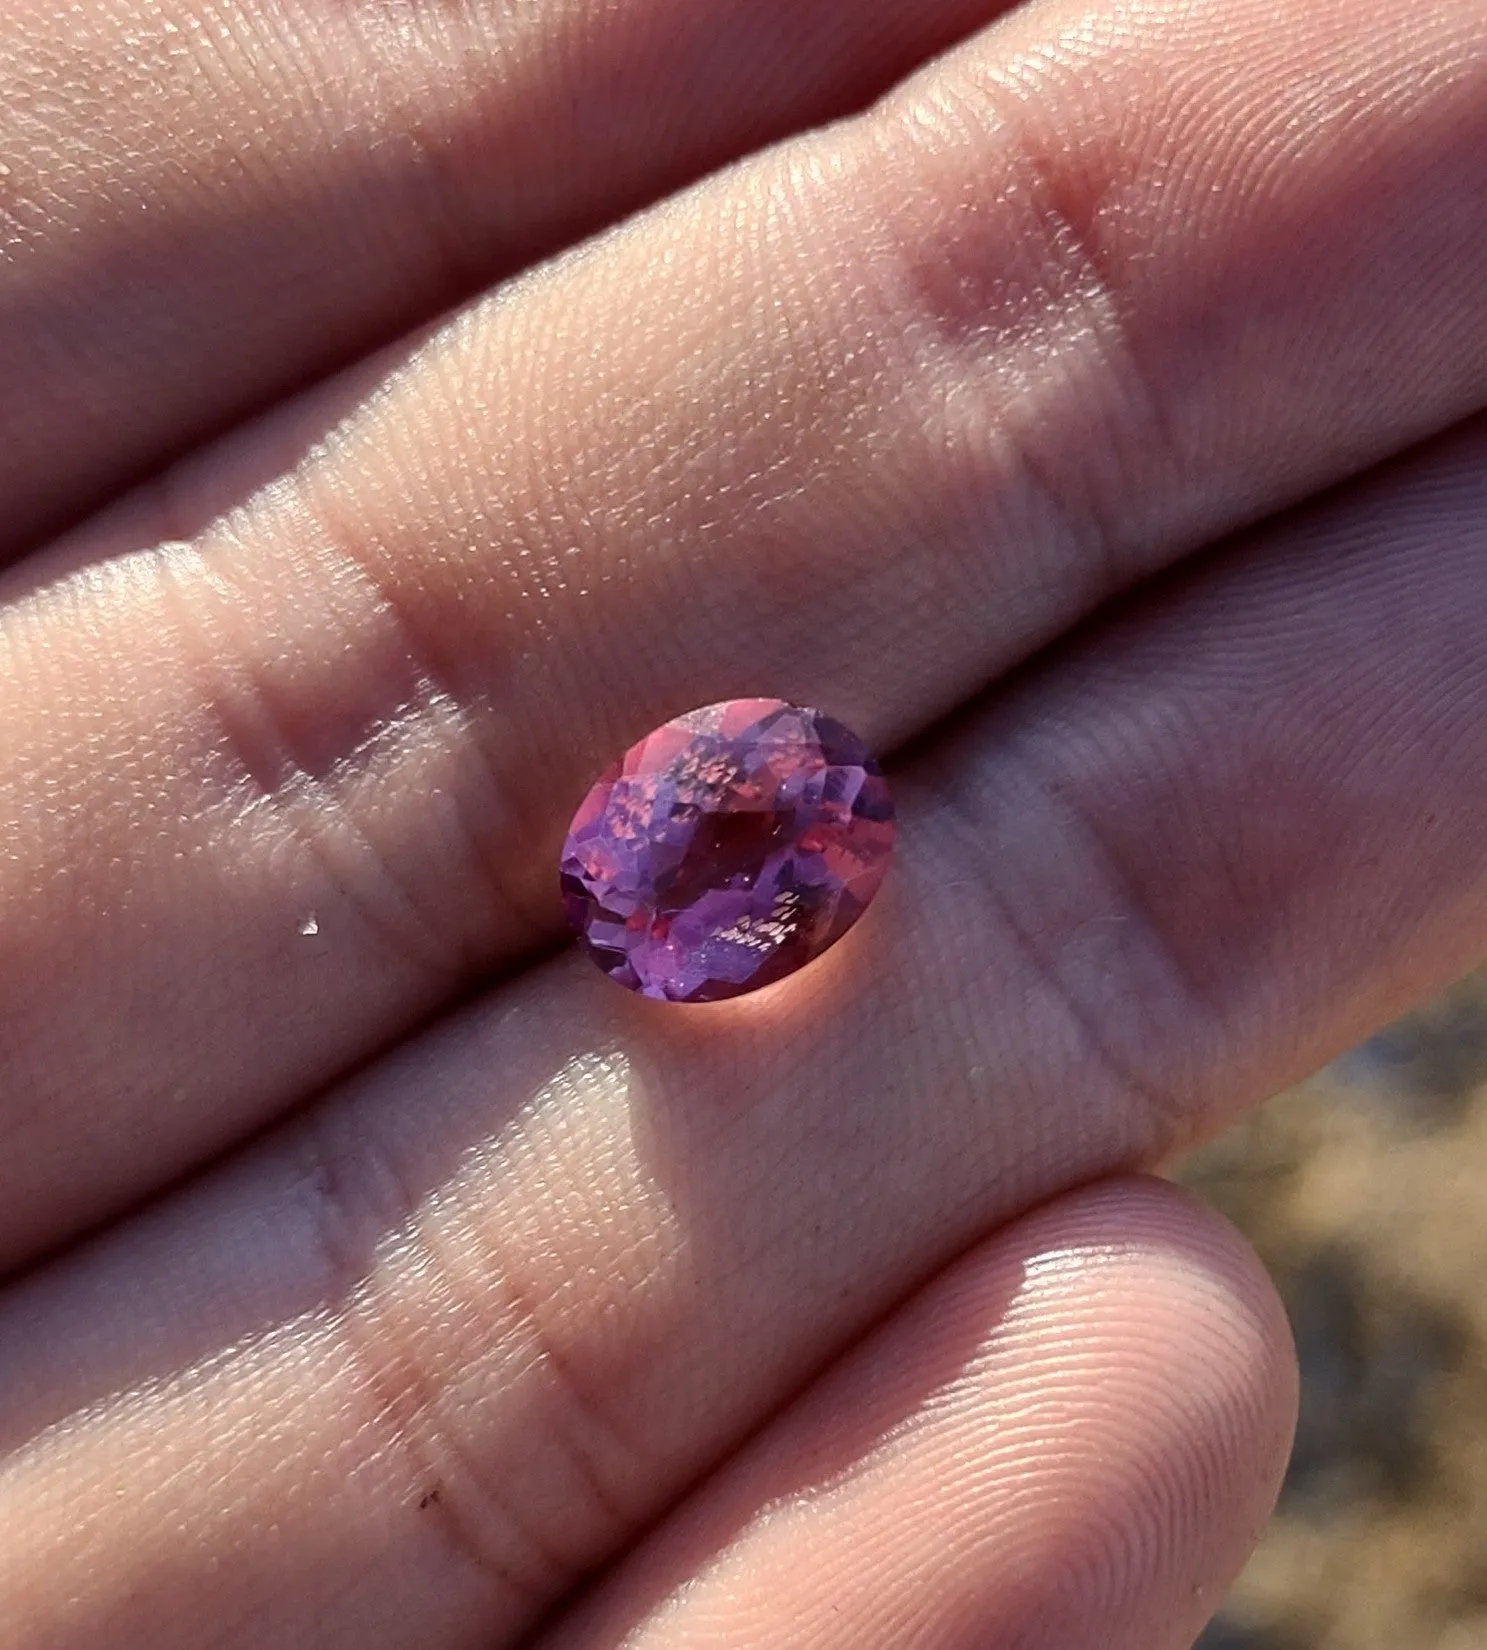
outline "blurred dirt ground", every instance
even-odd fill
[[[1276,1519],[1218,1620],[1201,1642],[1202,1650],[1487,1650],[1487,970],[1305,1083],[1179,1167],[1178,1177],[1197,1187],[1245,1231],[1273,1272],[1292,1317],[1302,1368],[1302,1410],[1294,1458]]]

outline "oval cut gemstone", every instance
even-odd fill
[[[561,875],[566,911],[600,967],[618,982],[651,998],[699,1003],[741,995],[788,975],[838,941],[864,911],[886,873],[895,834],[887,782],[859,738],[822,713],[773,699],[745,699],[709,705],[668,722],[634,745],[597,781],[574,817],[563,851]]]

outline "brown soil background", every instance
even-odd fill
[[[1178,1166],[1177,1176],[1200,1190],[1247,1234],[1276,1278],[1296,1334],[1302,1374],[1301,1417],[1292,1466],[1270,1531],[1201,1646],[1203,1650],[1487,1650],[1487,975],[1485,969]]]

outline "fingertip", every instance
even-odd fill
[[[1059,1198],[989,1237],[940,1276],[824,1377],[676,1516],[593,1600],[560,1627],[553,1642],[574,1650],[624,1643],[626,1650],[755,1650],[809,1644],[816,1650],[972,1650],[995,1623],[997,1642],[1111,1650],[1187,1650],[1244,1560],[1274,1502],[1296,1413],[1294,1357],[1284,1311],[1243,1238],[1189,1194],[1161,1180],[1131,1177],[1102,1182]]]

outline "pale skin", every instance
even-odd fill
[[[1026,0],[564,0],[9,0],[0,30],[0,1139],[0,1607],[8,1649],[547,1650],[1178,1650],[1196,1635],[1255,1541],[1284,1470],[1296,1389],[1284,1313],[1239,1237],[1149,1171],[1468,967],[1487,949],[1487,116],[1487,14],[1479,0]],[[870,916],[824,960],[754,998],[687,1010],[633,999],[563,944],[553,865],[585,785],[624,744],[686,707],[743,694],[821,705],[885,752],[901,811],[897,862]]]

